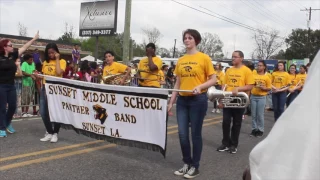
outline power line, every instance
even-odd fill
[[[286,12],[288,11],[286,10],[279,5],[280,4],[275,3],[275,4],[281,11]],[[299,22],[301,25],[302,20],[299,19],[300,22]],[[281,1],[277,1],[280,3],[281,3]]]
[[[256,22],[256,23],[266,27],[266,28],[270,28],[271,30],[271,28],[254,19],[243,14],[239,11],[236,10],[232,8],[229,8],[228,5],[224,4],[226,3],[221,3],[224,1],[220,1],[218,0],[219,3],[217,4],[221,5],[227,9],[228,9],[232,12],[235,13],[236,11],[236,13],[241,15],[251,20],[252,21]],[[214,0],[211,1],[216,3],[216,1]]]
[[[235,21],[232,21],[222,18],[219,17],[206,12],[200,10],[195,8],[182,3],[178,2],[174,0],[170,0],[176,3],[189,8],[197,11],[208,15],[219,19],[225,21],[226,21],[233,24],[240,26],[253,31],[258,31],[258,30],[247,25],[244,26],[239,23]]]
[[[259,4],[257,0],[253,0],[254,2],[260,6],[265,9],[269,12],[271,12],[269,13],[275,17],[275,18],[279,18],[283,20],[282,21],[289,25],[291,25],[293,27],[297,27],[297,26],[288,21],[284,19],[280,16],[279,16],[266,7],[260,4],[260,2]]]
[[[254,28],[250,26],[243,24],[233,20],[232,21],[228,20],[230,18],[226,19],[222,18],[217,16],[203,11],[198,9],[182,3],[178,2],[174,0],[170,0],[176,3],[189,8],[205,14],[219,19],[242,27],[248,29],[252,31],[261,32],[259,33],[270,35],[270,33],[265,32],[259,29]],[[276,36],[282,39],[286,39],[284,37],[278,36]]]
[[[292,1],[299,5],[306,9],[307,9],[306,6],[305,6],[301,4],[300,3],[299,1],[295,0]],[[299,8],[300,8],[300,7],[299,6]]]
[[[256,10],[259,9],[261,9],[255,5],[251,3],[249,4],[251,4],[255,7],[253,7],[250,5],[246,3],[247,2],[243,0],[239,0],[241,1],[247,6],[254,10],[260,14],[271,20],[276,23],[277,23],[283,27],[285,28],[287,27],[283,26],[283,23],[279,23],[278,21],[273,21],[275,20],[270,18],[272,17],[268,16],[268,14],[264,14],[260,11]]]

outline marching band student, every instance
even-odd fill
[[[120,85],[124,85],[124,84],[126,80],[130,75],[131,71],[131,68],[123,64],[116,62],[114,62],[114,57],[115,55],[113,51],[106,51],[104,54],[104,55],[106,62],[106,63],[103,69],[103,77],[109,75],[113,75],[121,73],[125,73],[125,76],[121,79],[120,84]]]
[[[45,57],[45,61],[43,64],[42,71],[43,75],[59,77],[63,78],[63,74],[66,68],[66,62],[64,59],[60,59],[59,49],[55,43],[50,43],[46,46],[44,55]],[[48,103],[46,93],[45,86],[43,86],[40,95],[40,113],[44,124],[47,131],[44,138],[43,138],[39,140],[44,142],[49,141],[53,142],[54,143],[58,141],[58,135],[60,128],[60,124],[58,123],[52,123],[54,124],[54,128],[52,128],[52,124],[50,120],[50,117],[48,107]],[[45,84],[45,77],[43,81]]]
[[[147,87],[160,88],[160,83],[157,76],[158,75],[160,70],[161,70],[162,64],[163,64],[161,59],[155,55],[156,48],[154,43],[148,43],[146,47],[146,58],[141,59],[138,65],[138,68],[137,77],[140,78],[139,81],[139,87]]]
[[[272,99],[274,111],[274,118],[276,122],[279,117],[280,117],[284,110],[285,105],[286,101],[286,96],[287,96],[286,92],[290,83],[289,79],[290,81],[289,75],[285,70],[285,66],[284,62],[278,62],[278,63],[275,70],[272,74],[272,80],[271,78],[272,84]]]
[[[296,65],[292,64],[291,66],[290,64],[289,71],[289,80],[290,86],[287,93],[288,93],[289,97],[288,95],[286,102],[286,106],[288,107],[296,97],[298,94],[297,88],[298,89],[297,83],[299,83],[296,77]]]
[[[232,55],[232,59],[233,67],[229,68],[225,75],[223,89],[226,85],[226,91],[232,92],[233,95],[237,95],[239,91],[240,92],[246,92],[250,91],[253,87],[254,81],[252,71],[248,67],[243,64],[244,55],[242,51],[234,51]],[[239,137],[243,116],[245,108],[224,108],[221,102],[218,107],[223,108],[223,121],[222,126],[223,134],[222,145],[216,149],[220,152],[227,151],[233,154],[237,153],[237,149],[239,141]],[[233,123],[231,131],[231,138],[230,135],[230,128],[232,119]]]
[[[300,83],[297,88],[298,90],[298,94],[302,91],[305,81],[307,77],[307,67],[305,65],[301,65],[303,66],[300,66],[300,69],[299,74],[296,75],[297,81],[300,81]]]
[[[201,158],[202,148],[202,129],[203,121],[207,111],[208,105],[208,99],[206,94],[207,88],[213,86],[216,82],[215,72],[211,60],[209,56],[197,50],[197,46],[201,41],[201,35],[197,30],[189,29],[183,33],[183,41],[186,47],[187,53],[178,60],[175,70],[176,77],[176,81],[174,89],[187,90],[192,90],[194,93],[182,92],[173,92],[168,107],[168,111],[170,111],[177,97],[176,107],[178,127],[180,144],[182,152],[183,160],[184,164],[182,168],[174,172],[175,175],[179,175],[189,179],[199,175],[199,163]],[[191,125],[191,133],[193,146],[191,152],[191,147],[189,139],[189,122]]]
[[[259,61],[257,67],[257,73],[252,76],[254,76],[255,86],[252,88],[251,93],[251,99],[250,97],[251,105],[252,126],[252,131],[250,135],[251,136],[261,137],[263,135],[264,129],[264,111],[266,103],[266,97],[268,93],[271,89],[271,80],[266,73],[267,67],[265,61]]]
[[[160,83],[162,89],[163,88],[164,88],[165,83],[166,85],[165,78],[163,70],[160,70],[158,75],[158,79]]]
[[[16,132],[12,126],[11,122],[17,106],[17,94],[16,89],[14,83],[16,72],[22,74],[20,66],[20,61],[16,61],[22,53],[24,53],[31,45],[35,41],[39,38],[39,33],[38,31],[34,38],[28,42],[16,51],[14,51],[13,46],[11,41],[7,39],[2,39],[0,42],[0,137],[7,137],[6,129],[10,133],[14,133]],[[8,104],[8,109],[6,109]]]
[[[224,74],[225,75],[223,71],[222,72],[222,67],[221,63],[216,63],[214,67],[215,71],[216,71],[216,75],[217,81],[215,85],[215,87],[217,90],[221,90],[222,82],[224,78]],[[214,110],[213,108],[212,113],[220,113],[220,111],[218,107],[217,106],[217,101],[215,101],[213,102],[214,106]]]

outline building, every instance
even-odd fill
[[[61,58],[67,60],[72,60],[72,52],[74,45],[70,43],[62,43],[57,41],[44,39],[38,39],[37,41],[32,44],[24,54],[32,54],[36,48],[37,49],[38,49],[41,59],[44,60],[44,54],[45,48],[48,43],[56,43],[59,49]],[[14,48],[19,48],[21,47],[28,42],[28,41],[32,39],[29,37],[19,36],[4,34],[0,34],[0,39],[9,39],[12,43]],[[89,55],[92,55],[92,52],[86,51],[80,51],[81,58],[82,57]]]

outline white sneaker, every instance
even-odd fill
[[[27,117],[32,117],[34,116],[28,113],[26,113]]]
[[[25,118],[28,117],[29,117],[27,113],[23,113],[21,117]]]
[[[52,139],[53,135],[49,134],[48,134],[46,135],[45,136],[45,137],[41,139],[40,140],[40,141],[45,142],[50,141]]]
[[[213,108],[212,113],[215,113],[216,111],[216,109],[214,109]]]
[[[56,143],[58,141],[58,137],[56,132],[55,134],[53,134],[50,142],[52,143]]]
[[[217,108],[216,113],[220,113],[220,110],[218,109]]]

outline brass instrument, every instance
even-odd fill
[[[122,80],[125,75],[124,73],[119,73],[117,74],[109,75],[102,77],[100,83],[103,84],[116,85],[120,85],[121,80]],[[124,85],[126,86],[130,85],[130,82],[131,80],[129,76],[128,78],[125,82]]]
[[[225,108],[246,108],[249,104],[249,98],[247,94],[243,92],[239,92],[237,96],[232,95],[232,92],[228,92],[220,90],[218,90],[213,86],[209,88],[208,87],[207,93],[208,99],[213,102],[214,101],[217,99],[221,99],[221,103],[223,104]],[[168,89],[168,91],[187,92],[193,93],[192,92],[191,90],[184,90],[172,89]]]
[[[228,92],[220,90],[218,90],[214,87],[213,86],[209,88],[208,89],[207,94],[208,98],[210,101],[214,101],[217,97],[217,99],[221,99],[221,103],[223,104],[225,108],[246,108],[249,104],[249,99],[248,95],[244,92],[239,92],[237,95],[237,96],[232,95],[232,92]]]

